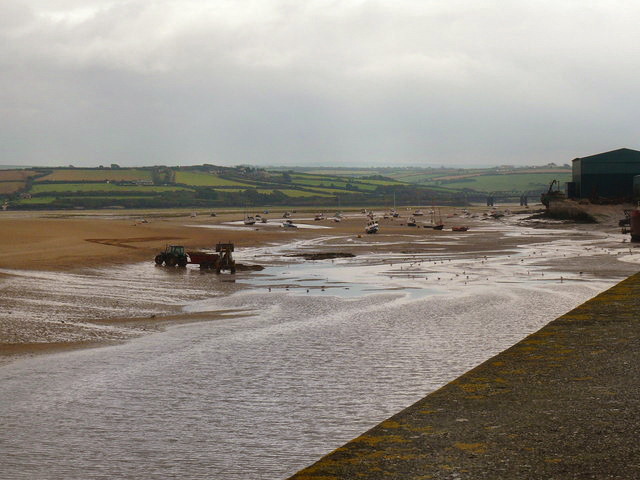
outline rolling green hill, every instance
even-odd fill
[[[462,204],[468,201],[482,201],[488,193],[520,194],[524,192],[534,195],[546,190],[552,179],[567,181],[571,175],[567,169],[551,168],[506,169],[398,168],[366,169],[266,169],[250,167],[223,167],[211,165],[200,165],[189,167],[90,168],[39,168],[5,171],[0,178],[0,200],[8,202],[12,208],[100,208],[118,206],[128,208],[196,206],[299,205],[391,205],[395,198],[398,205],[436,202]]]

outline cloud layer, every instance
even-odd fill
[[[132,0],[4,0],[0,5],[0,164],[49,165],[95,165],[115,162],[128,165],[215,163],[362,165],[427,164],[445,165],[563,163],[574,157],[624,146],[637,149],[640,86],[637,70],[640,57],[640,3],[623,1],[422,1]]]

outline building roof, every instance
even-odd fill
[[[614,161],[627,160],[640,161],[640,151],[635,150],[626,148],[622,148],[610,151],[583,157],[573,159],[574,162],[578,160],[585,161],[583,160],[591,161],[589,160],[605,161],[609,160]]]

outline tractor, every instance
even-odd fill
[[[165,251],[158,254],[155,258],[155,262],[158,266],[164,264],[169,267],[174,267],[177,265],[180,267],[187,267],[188,259],[183,246],[167,245]]]

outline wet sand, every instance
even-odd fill
[[[213,248],[218,241],[234,242],[238,251],[269,245],[282,245],[301,240],[319,239],[315,252],[338,252],[359,255],[366,253],[392,253],[408,256],[425,251],[424,241],[433,238],[434,246],[441,254],[476,255],[502,255],[517,251],[520,245],[529,242],[543,242],[552,238],[552,233],[531,239],[520,237],[504,237],[498,221],[481,217],[486,208],[476,208],[477,218],[462,217],[462,209],[442,209],[442,215],[456,215],[443,220],[447,226],[445,232],[425,228],[407,227],[406,222],[408,212],[403,211],[399,219],[380,219],[381,233],[377,235],[364,235],[365,215],[358,211],[348,212],[339,224],[329,220],[314,221],[312,211],[294,213],[292,218],[296,223],[327,227],[320,229],[285,229],[278,226],[282,221],[282,211],[268,214],[270,225],[257,224],[250,227],[236,224],[243,218],[242,212],[222,213],[215,217],[203,213],[193,217],[187,212],[96,212],[68,213],[4,212],[0,217],[0,267],[2,276],[9,278],[19,269],[22,276],[28,276],[27,271],[61,273],[78,276],[68,281],[78,289],[90,288],[93,282],[99,280],[94,268],[125,267],[140,262],[148,262],[169,243],[183,245],[188,248]],[[184,288],[183,280],[172,285],[170,278],[162,293],[137,310],[125,308],[127,303],[138,302],[137,298],[109,301],[93,311],[61,311],[57,313],[75,318],[79,323],[60,321],[43,324],[23,319],[12,313],[15,306],[3,299],[4,319],[0,318],[0,357],[11,358],[17,354],[33,354],[124,340],[129,336],[160,328],[169,323],[199,320],[181,312],[179,302],[170,301],[163,306],[162,294],[175,301],[176,296],[171,290]],[[90,331],[95,339],[87,338],[82,323],[129,326],[128,332],[110,332],[102,336]],[[195,288],[204,291],[221,289],[221,283],[205,278],[190,279]],[[467,225],[471,229],[465,233],[450,232],[451,225]],[[46,296],[48,292],[23,292],[37,301],[38,295]],[[277,258],[253,258],[256,264],[272,262]],[[68,300],[81,308],[86,296]],[[133,312],[130,317],[117,316],[117,310]],[[137,273],[129,270],[113,275],[132,276]],[[43,286],[56,279],[42,277]],[[420,217],[418,222],[427,222],[427,217]],[[494,230],[485,227],[496,225]]]

